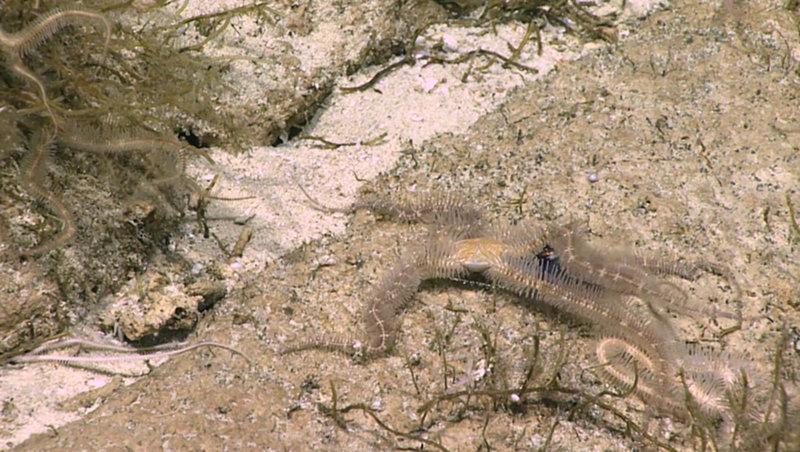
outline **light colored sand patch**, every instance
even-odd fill
[[[234,156],[217,149],[211,151],[217,166],[192,169],[203,179],[218,178],[214,194],[225,197],[253,197],[249,200],[212,202],[207,215],[214,220],[210,224],[223,242],[232,246],[243,226],[232,225],[231,218],[255,215],[247,225],[254,233],[243,258],[235,266],[237,271],[253,272],[302,243],[319,237],[325,233],[341,233],[344,225],[344,217],[316,212],[296,185],[300,183],[324,205],[345,206],[354,201],[361,183],[393,168],[402,153],[441,133],[461,134],[481,116],[497,108],[512,90],[547,74],[561,61],[577,58],[583,51],[577,40],[553,28],[545,32],[545,46],[540,57],[535,43],[528,43],[518,62],[524,66],[536,69],[538,73],[516,68],[504,68],[499,60],[480,58],[458,64],[426,64],[432,51],[420,51],[415,65],[402,66],[380,80],[370,89],[346,93],[337,90],[324,107],[310,121],[303,134],[338,143],[362,143],[384,135],[379,145],[356,145],[327,149],[315,141],[295,139],[276,147],[256,147],[245,153]],[[484,29],[466,27],[438,26],[417,43],[429,50],[445,41],[450,48],[448,60],[478,48],[508,55],[508,45],[520,43],[526,28],[519,24],[498,25],[496,35]],[[194,259],[208,259],[220,255],[216,244],[191,237],[177,246]],[[370,80],[382,66],[370,68],[339,82],[340,87],[360,86]],[[491,66],[484,70],[476,70],[490,62]]]
[[[90,402],[91,406],[67,410],[60,410],[61,404],[85,392],[102,388],[112,381],[113,377],[83,370],[71,368],[52,363],[42,363],[19,368],[0,368],[0,379],[2,414],[0,414],[0,450],[9,448],[34,434],[51,430],[78,419],[90,412],[98,406],[96,401]],[[132,383],[135,379],[127,378],[126,384]],[[131,366],[127,366],[129,370],[134,371]],[[137,371],[147,370],[146,367]]]

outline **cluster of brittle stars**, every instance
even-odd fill
[[[754,372],[747,360],[734,355],[686,344],[671,325],[668,313],[731,318],[741,325],[741,315],[692,306],[685,291],[664,277],[671,276],[692,279],[704,270],[728,279],[734,301],[738,302],[740,290],[726,268],[703,261],[681,264],[625,250],[614,251],[594,249],[576,224],[541,227],[529,221],[510,227],[491,226],[477,207],[457,196],[432,194],[397,202],[380,197],[365,199],[345,208],[332,208],[321,205],[303,190],[316,209],[326,212],[352,213],[360,209],[372,210],[392,220],[424,223],[427,227],[427,236],[421,243],[406,250],[369,292],[363,314],[364,335],[342,336],[322,334],[283,348],[284,353],[310,349],[324,349],[372,359],[390,352],[396,344],[400,322],[400,311],[413,298],[423,280],[481,278],[494,286],[549,305],[557,311],[590,325],[598,336],[595,352],[597,374],[609,384],[628,394],[634,394],[664,413],[687,419],[701,418],[710,422],[730,416],[736,397],[752,397]],[[756,417],[764,414],[753,410],[744,415]]]

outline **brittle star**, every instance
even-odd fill
[[[514,227],[491,227],[477,208],[453,195],[424,195],[414,200],[395,202],[380,197],[359,201],[346,208],[332,208],[321,205],[300,187],[315,209],[330,213],[337,212],[350,213],[367,208],[394,220],[425,223],[428,227],[428,234],[422,245],[408,249],[372,289],[363,319],[365,335],[361,337],[323,335],[283,349],[283,353],[312,349],[326,349],[371,359],[391,351],[396,343],[399,326],[398,311],[408,303],[425,279],[458,279],[479,276],[499,287],[523,297],[538,300],[593,326],[602,337],[596,348],[600,376],[613,385],[652,401],[671,412],[686,414],[687,393],[703,411],[716,415],[722,410],[720,380],[732,385],[741,368],[714,362],[716,374],[709,377],[706,363],[680,341],[664,315],[666,309],[688,314],[703,313],[738,319],[735,315],[689,307],[687,294],[676,285],[657,277],[663,274],[691,278],[701,269],[727,274],[718,267],[703,263],[696,265],[679,265],[633,253],[600,253],[585,242],[575,224],[542,228],[528,221]],[[732,280],[731,285],[738,294],[738,288]],[[706,359],[715,359],[712,354],[705,354]]]

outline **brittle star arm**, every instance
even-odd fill
[[[662,258],[657,258],[619,250],[608,250],[600,251],[593,248],[581,236],[575,223],[569,225],[555,228],[550,232],[548,245],[552,247],[559,266],[581,280],[623,294],[634,295],[646,303],[653,314],[663,318],[662,308],[693,317],[698,314],[729,318],[741,321],[741,311],[735,314],[691,306],[687,293],[675,284],[658,277],[660,275],[669,275],[692,279],[703,269],[724,277],[733,288],[734,302],[738,303],[740,294],[737,283],[729,271],[725,271],[721,266],[715,266],[702,262],[695,265],[689,264],[678,264]]]
[[[0,53],[6,54],[11,70],[28,80],[36,86],[40,93],[41,99],[49,116],[53,120],[56,130],[60,127],[58,118],[52,110],[43,82],[24,65],[22,61],[26,55],[61,29],[71,24],[79,24],[92,22],[103,26],[105,35],[104,54],[108,47],[111,36],[111,24],[104,15],[78,7],[56,8],[44,14],[37,20],[23,29],[16,32],[7,32],[0,26]],[[52,135],[55,136],[55,129]]]
[[[334,208],[323,206],[298,184],[300,189],[315,209],[330,213],[336,212],[351,213],[360,209],[368,209],[382,214],[395,221],[422,222],[429,226],[427,241],[421,246],[403,255],[371,290],[363,315],[364,337],[325,335],[314,337],[302,343],[282,348],[282,353],[311,349],[327,349],[370,358],[389,352],[396,343],[399,311],[410,301],[423,280],[437,278],[458,278],[476,270],[472,265],[483,268],[484,256],[458,256],[467,248],[464,243],[477,240],[473,238],[485,232],[485,225],[482,212],[458,196],[442,194],[428,194],[399,201],[392,201],[378,196],[359,201],[345,208]]]
[[[233,347],[213,341],[204,341],[191,344],[187,342],[168,343],[150,347],[136,348],[109,344],[78,338],[72,338],[48,342],[27,353],[9,358],[7,362],[14,364],[41,362],[57,362],[63,364],[80,366],[93,363],[148,360],[163,358],[184,353],[202,347],[212,347],[224,349],[232,353],[240,356],[252,365],[252,359]],[[76,346],[81,350],[93,350],[109,352],[114,354],[102,356],[84,356],[51,354],[54,350]]]
[[[450,258],[455,251],[456,241],[446,237],[431,237],[428,244],[407,252],[393,264],[380,281],[372,286],[363,313],[364,334],[360,336],[339,336],[331,334],[317,335],[301,343],[282,348],[281,353],[287,353],[311,349],[322,349],[341,352],[370,359],[384,354],[392,349],[396,343],[399,326],[399,313],[410,301],[416,293],[422,281],[437,278],[454,278],[465,275],[469,272]]]
[[[415,197],[408,196],[400,200],[393,200],[386,197],[375,195],[368,196],[345,207],[332,207],[323,205],[309,194],[303,186],[298,183],[298,187],[314,209],[327,213],[341,213],[350,214],[362,209],[366,209],[384,216],[393,221],[412,223],[420,222],[435,227],[442,227],[450,230],[453,234],[463,236],[475,236],[485,231],[486,223],[482,211],[461,197],[445,193],[430,193],[419,195]]]

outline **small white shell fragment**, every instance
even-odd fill
[[[422,89],[425,93],[429,93],[435,87],[438,82],[436,78],[434,77],[422,77],[420,83],[421,81],[421,85]]]
[[[450,34],[444,34],[442,36],[443,50],[450,52],[457,51],[459,47],[458,45],[458,41],[456,37]]]
[[[191,270],[191,274],[195,275],[199,274],[203,271],[204,267],[204,265],[200,262],[195,262]]]
[[[97,379],[91,379],[86,382],[89,387],[93,389],[96,389],[104,386],[109,382],[105,379],[95,378]]]

